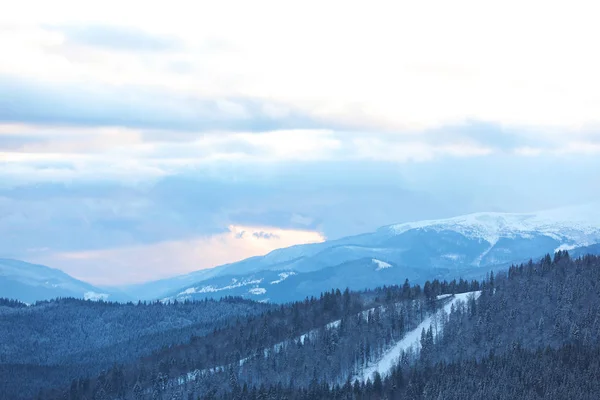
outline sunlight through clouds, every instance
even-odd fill
[[[33,257],[36,261],[52,265],[61,265],[62,269],[76,277],[99,285],[114,283],[117,276],[120,283],[129,284],[176,275],[229,263],[254,256],[266,254],[275,249],[299,244],[324,242],[325,238],[321,233],[315,231],[231,225],[225,233],[209,236],[176,241],[168,241],[152,244],[94,251],[60,252],[55,254],[47,248],[41,255],[39,251]]]

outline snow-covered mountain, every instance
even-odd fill
[[[587,246],[597,242],[597,237],[600,230],[600,204],[590,204],[583,206],[563,208],[533,213],[476,213],[443,220],[430,220],[392,225],[387,228],[398,235],[414,229],[420,229],[438,231],[454,231],[468,238],[484,240],[493,247],[500,239],[529,238],[536,236],[545,236],[559,241],[565,249]]]
[[[60,297],[73,297],[94,300],[114,299],[111,293],[76,279],[59,270],[42,265],[32,264],[23,261],[8,259],[0,259],[0,297],[15,299],[28,303]],[[118,298],[114,300],[121,300],[124,298]]]
[[[461,277],[476,278],[484,275],[488,271],[564,249],[569,250],[600,244],[600,204],[590,204],[533,213],[477,213],[447,219],[420,221],[386,226],[370,233],[315,244],[299,245],[276,250],[268,254],[170,279],[137,286],[134,296],[144,298],[180,298],[219,297],[229,295],[240,295],[261,300],[280,301],[295,300],[333,288],[361,289],[386,284],[400,284],[407,278],[415,282],[438,278],[451,279]],[[253,286],[232,286],[231,282],[276,280],[277,273],[295,273],[282,286],[259,285],[255,288],[265,289],[248,292]],[[201,290],[206,287],[221,288],[215,291]],[[182,295],[187,289],[191,292]]]

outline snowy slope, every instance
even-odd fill
[[[600,204],[590,204],[582,206],[561,208],[533,213],[476,213],[448,219],[436,220],[429,220],[392,225],[388,227],[391,232],[398,235],[414,229],[421,229],[437,231],[449,230],[459,233],[466,237],[484,240],[492,245],[496,244],[500,238],[530,237],[535,234],[546,236],[569,243],[572,248],[586,246],[597,242],[600,235]]]
[[[384,353],[384,355],[377,361],[371,364],[357,375],[356,378],[365,381],[369,378],[373,379],[374,372],[379,372],[382,376],[386,376],[391,370],[394,365],[398,363],[400,357],[403,351],[410,349],[417,351],[420,349],[420,340],[423,329],[427,330],[433,326],[434,318],[438,318],[443,314],[439,311],[435,315],[431,315],[426,318],[413,330],[409,332],[399,341]],[[456,294],[443,306],[443,312],[449,314],[452,306],[457,304],[460,301],[466,301],[471,296],[479,297],[480,291]],[[449,296],[444,295],[444,299]]]

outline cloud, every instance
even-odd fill
[[[273,239],[280,239],[280,236],[274,233],[270,232],[258,231],[260,232],[253,232],[252,234],[255,238],[260,239],[270,240]]]
[[[213,130],[205,131],[110,127],[15,124],[0,124],[0,162],[4,166],[0,170],[0,185],[5,187],[38,182],[112,180],[120,182],[137,184],[202,169],[224,172],[224,164],[235,165],[236,170],[253,166],[257,168],[277,168],[292,163],[321,163],[372,162],[404,164],[409,163],[431,163],[443,159],[482,158],[501,153],[517,157],[548,156],[560,156],[565,154],[594,155],[600,138],[595,131],[579,131],[561,135],[560,132],[543,135],[536,131],[521,131],[484,123],[473,122],[429,131],[378,132],[345,131],[330,129],[284,129],[260,131]]]
[[[598,122],[598,85],[595,72],[600,68],[600,57],[588,49],[593,48],[600,29],[593,21],[593,2],[576,0],[567,10],[557,3],[550,4],[534,1],[525,7],[515,0],[503,2],[502,7],[483,7],[470,0],[461,0],[450,5],[440,0],[413,4],[382,1],[376,8],[334,0],[326,6],[311,0],[299,7],[287,8],[270,0],[260,0],[252,6],[230,1],[210,5],[201,13],[181,13],[172,21],[163,17],[170,12],[192,8],[192,3],[185,1],[151,6],[134,0],[127,6],[110,0],[97,7],[83,7],[70,0],[59,0],[53,7],[16,5],[10,16],[17,34],[6,34],[0,40],[12,56],[3,61],[0,70],[10,76],[64,83],[127,84],[131,86],[151,86],[158,83],[167,91],[204,98],[245,98],[271,100],[312,119],[325,120],[350,129],[387,131],[424,130],[476,120],[512,127],[577,129]],[[131,53],[107,47],[100,53],[90,53],[83,49],[72,49],[60,32],[48,32],[47,26],[71,26],[75,23],[91,32],[79,36],[117,47],[115,37],[123,37],[123,46],[134,47],[136,42],[157,41],[169,36],[183,43],[181,51]],[[206,51],[207,43],[216,43],[220,51]],[[180,73],[175,64],[195,73]],[[135,39],[142,32],[153,39]],[[344,10],[345,19],[338,19],[340,9]],[[432,8],[440,13],[432,16]]]
[[[100,285],[115,285],[137,283],[158,278],[176,275],[237,261],[248,257],[265,254],[278,248],[298,244],[322,242],[325,238],[320,232],[263,227],[229,226],[228,231],[218,235],[199,237],[181,241],[169,241],[146,245],[116,248],[96,251],[85,251],[52,253],[46,250],[45,255],[32,254],[32,260],[52,265],[60,265],[60,268],[78,278]]]
[[[91,46],[123,51],[167,51],[180,50],[184,47],[179,39],[173,37],[154,35],[139,29],[126,26],[104,25],[70,25],[66,26],[50,26],[49,29],[59,32],[65,36],[67,42],[79,45]]]
[[[178,131],[237,130],[267,130],[290,127],[299,128],[312,128],[318,126],[320,122],[290,110],[286,113],[275,114],[269,110],[263,113],[263,108],[272,103],[264,103],[258,100],[239,98],[212,98],[184,95],[149,87],[129,86],[120,87],[103,85],[58,85],[41,82],[24,81],[0,75],[0,92],[4,93],[0,100],[0,122],[22,124],[55,125],[138,128]]]

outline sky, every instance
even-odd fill
[[[294,244],[316,242],[370,231],[387,224],[485,211],[526,212],[598,200],[600,189],[600,53],[595,50],[600,31],[593,1],[347,1],[225,1],[207,3],[177,0],[167,2],[111,1],[100,2],[21,0],[3,8],[0,25],[0,256],[45,264],[97,285],[120,285],[158,279],[231,262]]]

